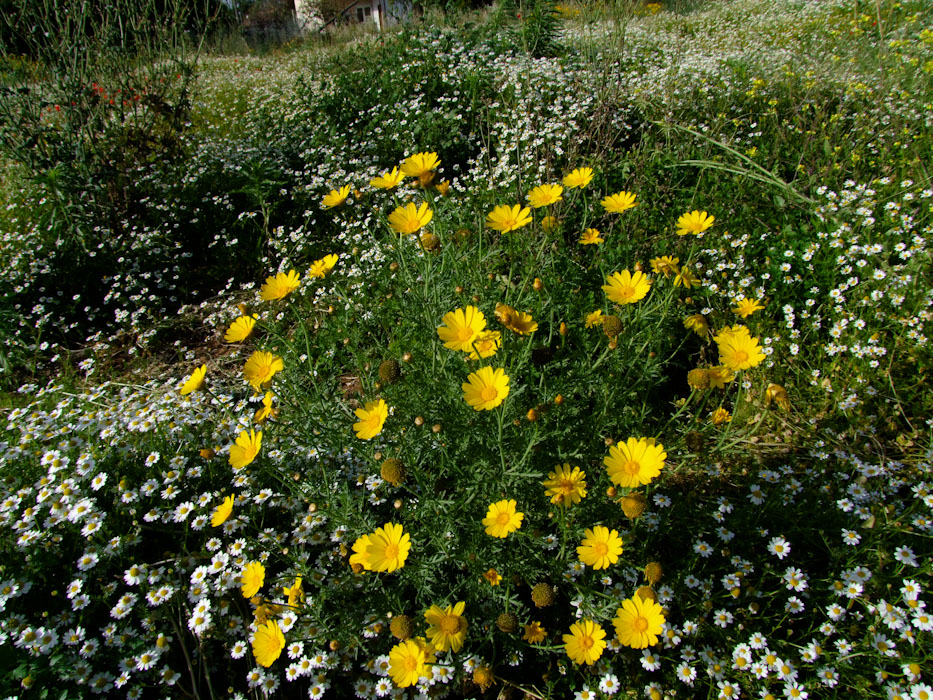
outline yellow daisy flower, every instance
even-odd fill
[[[497,501],[489,506],[486,517],[482,521],[486,534],[499,538],[505,538],[512,532],[520,529],[524,514],[516,511],[516,499]]]
[[[429,626],[426,632],[426,636],[436,650],[443,651],[451,650],[456,653],[460,650],[465,640],[468,624],[463,615],[465,607],[465,602],[459,602],[443,609],[436,605],[432,605],[424,614],[425,619]]]
[[[563,636],[565,651],[574,663],[591,665],[599,659],[606,647],[605,637],[606,633],[600,625],[588,619],[584,619],[578,623],[571,624],[570,633]]]
[[[367,402],[364,407],[355,410],[355,414],[360,422],[354,423],[353,427],[357,438],[364,440],[369,440],[381,433],[386,419],[388,415],[388,407],[383,399],[377,399],[379,400]]]
[[[611,530],[603,526],[596,526],[591,529],[587,528],[584,533],[584,538],[576,550],[580,561],[586,565],[591,566],[596,570],[604,569],[617,562],[623,548],[623,543],[616,530]]]
[[[660,470],[665,466],[666,452],[661,444],[645,438],[637,438],[630,437],[626,442],[611,446],[608,456],[604,458],[604,464],[608,469],[608,474],[612,482],[618,486],[630,488],[649,483],[660,474]]]
[[[311,278],[323,278],[335,267],[340,257],[336,254],[330,254],[322,258],[313,262],[308,273]]]
[[[276,373],[284,369],[284,363],[281,357],[268,352],[258,350],[253,352],[244,365],[243,370],[244,376],[248,383],[258,392],[263,385],[269,383]]]
[[[466,309],[457,309],[444,315],[442,320],[444,325],[437,327],[438,337],[443,341],[446,348],[470,353],[474,348],[473,344],[485,330],[486,324],[484,315],[475,306],[467,306]]]
[[[286,297],[300,286],[301,282],[299,274],[295,270],[291,270],[287,273],[278,273],[277,275],[268,277],[260,290],[260,298],[265,301],[278,300]]]
[[[194,370],[190,376],[186,380],[179,391],[181,396],[185,396],[199,390],[204,387],[206,372],[207,370],[206,365],[202,365]]]
[[[708,215],[706,211],[695,210],[681,215],[676,222],[677,231],[677,235],[681,236],[691,234],[696,235],[709,229],[713,224],[715,220],[714,216]]]
[[[375,532],[370,535],[370,540],[366,555],[373,571],[390,573],[403,567],[409,553],[411,545],[409,534],[404,532],[402,524],[386,523],[383,527],[377,528]]]
[[[221,525],[228,519],[232,512],[234,503],[234,495],[230,495],[225,498],[221,504],[217,506],[213,514],[210,522],[212,527],[218,527]]]
[[[501,232],[506,233],[516,230],[529,224],[532,220],[530,208],[517,205],[512,206],[506,205],[498,205],[487,216],[486,224],[488,227]]]
[[[427,662],[426,650],[414,640],[408,639],[401,642],[390,650],[389,657],[389,675],[396,686],[400,688],[406,688],[417,684],[422,677],[427,677],[431,675],[430,666]]]
[[[265,567],[261,562],[255,561],[251,561],[246,564],[241,573],[241,592],[244,598],[249,599],[256,595],[263,585],[265,576]]]
[[[325,208],[334,208],[343,204],[349,198],[351,187],[349,184],[342,187],[338,190],[331,190],[328,194],[323,197],[322,203]]]
[[[602,243],[606,240],[601,235],[600,231],[594,228],[586,228],[580,236],[579,243],[583,245],[597,245]]]
[[[557,504],[567,507],[580,502],[587,494],[585,478],[586,474],[578,467],[573,467],[569,464],[558,465],[553,471],[548,473],[548,478],[543,483],[546,489],[546,494],[552,504]]]
[[[490,367],[484,367],[468,375],[467,382],[462,383],[462,389],[465,401],[473,408],[478,411],[483,410],[492,410],[501,404],[509,394],[509,378],[501,368],[495,370]]]
[[[242,431],[237,438],[234,445],[230,446],[229,458],[229,462],[232,468],[236,471],[243,469],[253,461],[258,455],[261,449],[262,431],[251,431]]]
[[[264,667],[269,667],[278,659],[285,646],[285,638],[276,620],[268,620],[257,628],[252,640],[252,651],[257,663]]]
[[[618,640],[625,646],[637,649],[643,649],[658,643],[658,636],[662,633],[665,620],[662,608],[656,601],[636,595],[630,599],[623,601],[622,607],[618,609],[613,622]]]
[[[601,204],[606,211],[612,213],[622,213],[636,206],[636,194],[626,191],[622,191],[614,194],[609,195],[601,200]]]
[[[763,309],[764,305],[758,300],[751,300],[744,297],[736,301],[736,306],[731,310],[743,319],[753,314],[757,311]]]
[[[433,211],[429,208],[427,203],[423,202],[420,207],[416,207],[414,203],[410,202],[403,207],[398,207],[389,215],[388,219],[392,229],[401,234],[408,235],[415,233],[430,222],[433,216]]]
[[[401,166],[401,170],[404,175],[411,177],[420,177],[437,169],[441,165],[436,152],[423,152],[412,155],[405,159]]]
[[[593,172],[592,168],[586,167],[575,169],[565,176],[562,181],[564,186],[571,189],[576,188],[582,188],[587,186],[593,179]]]
[[[550,205],[562,200],[563,187],[556,184],[544,184],[536,187],[530,191],[527,198],[530,206],[537,209],[546,206]]]
[[[228,343],[239,343],[244,341],[251,336],[256,324],[256,317],[253,316],[243,315],[233,321],[227,330],[224,337],[224,341]]]
[[[400,172],[398,167],[394,167],[391,171],[388,171],[370,181],[371,186],[381,189],[391,189],[397,186],[404,179],[404,173]]]
[[[601,287],[609,300],[622,305],[638,302],[645,297],[650,289],[651,284],[644,272],[636,271],[633,276],[627,269],[620,272],[614,272],[607,279],[607,284]]]

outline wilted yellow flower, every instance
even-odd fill
[[[265,393],[262,402],[262,406],[254,413],[254,421],[259,424],[261,424],[270,417],[277,415],[277,410],[273,409],[272,403],[274,398],[274,394],[270,391]]]
[[[731,422],[732,417],[729,411],[722,407],[713,410],[710,416],[710,421],[716,426]]]
[[[582,188],[587,186],[593,179],[593,172],[592,168],[586,167],[575,169],[565,176],[562,181],[563,185],[568,188]]]
[[[398,167],[394,167],[391,171],[388,171],[370,181],[371,186],[381,189],[391,189],[397,186],[404,178],[404,173],[400,172]]]
[[[343,204],[349,197],[351,188],[349,184],[340,188],[340,190],[331,190],[328,194],[323,197],[322,203],[325,208],[333,208]]]
[[[784,387],[773,383],[769,383],[766,389],[765,396],[765,406],[767,407],[773,402],[780,408],[785,411],[790,411],[790,402],[787,392]]]
[[[472,345],[473,349],[469,352],[469,357],[474,360],[482,358],[487,358],[492,356],[497,352],[501,345],[501,333],[498,331],[491,331],[487,330],[480,333],[473,341]]]
[[[204,386],[206,373],[207,369],[205,364],[200,367],[196,368],[186,380],[179,391],[180,395],[185,396],[199,390]]]
[[[303,580],[302,576],[297,576],[292,586],[290,587],[283,587],[283,593],[286,597],[288,605],[293,608],[297,607],[301,603],[305,601],[305,593],[303,589]]]
[[[528,197],[529,204],[534,208],[539,208],[550,205],[562,200],[563,187],[556,184],[544,184],[536,187],[529,192]]]
[[[414,154],[405,159],[401,166],[401,170],[404,175],[411,177],[419,177],[439,168],[440,162],[436,152],[423,152]]]
[[[308,273],[311,278],[323,278],[334,268],[338,261],[339,257],[337,254],[330,254],[322,258],[313,262]]]
[[[549,215],[541,218],[541,227],[544,232],[549,233],[557,229],[559,225],[558,219],[553,216]]]
[[[735,375],[733,371],[727,367],[723,366],[717,366],[707,370],[708,378],[709,376],[710,387],[720,389],[724,389],[726,384],[734,380]]]
[[[498,205],[487,216],[486,225],[490,228],[506,233],[516,230],[529,224],[532,220],[530,208],[526,207],[523,208],[519,205]]]
[[[703,338],[707,337],[709,333],[709,325],[706,319],[706,317],[701,314],[694,314],[685,318],[684,323],[685,328],[693,331]]]
[[[449,195],[450,181],[444,180],[435,185],[435,188],[439,194],[443,197],[445,197]]]
[[[602,287],[609,300],[623,305],[637,302],[645,297],[650,289],[650,282],[644,272],[636,271],[633,276],[627,269],[620,272],[614,272],[607,279],[607,284]]]
[[[589,313],[585,318],[585,328],[591,328],[597,326],[601,326],[601,318],[603,313],[601,309],[597,309]]]
[[[538,329],[538,324],[534,320],[530,314],[518,311],[511,307],[505,304],[497,303],[495,313],[496,319],[507,328],[520,335],[525,335],[534,332]]]
[[[594,228],[587,228],[582,233],[578,242],[582,245],[597,245],[603,243],[605,239],[601,235],[600,231]]]
[[[681,215],[676,222],[677,229],[676,233],[681,236],[691,234],[698,234],[707,230],[712,226],[715,220],[714,216],[709,215],[704,211],[695,210]]]
[[[606,211],[612,213],[622,213],[636,206],[636,194],[626,191],[622,191],[608,196],[601,200],[601,204]]]
[[[299,274],[295,270],[291,270],[287,273],[278,273],[277,275],[268,277],[260,290],[260,298],[265,301],[276,300],[284,298],[299,287],[301,283]]]
[[[483,579],[484,579],[492,586],[497,586],[501,583],[502,577],[495,568],[491,568],[482,574]]]
[[[539,621],[532,621],[531,623],[523,626],[524,629],[523,640],[533,644],[542,642],[547,636],[547,632]]]
[[[242,342],[251,336],[256,323],[256,318],[253,316],[243,315],[234,320],[228,328],[224,336],[224,341],[228,343],[237,343]]]
[[[403,207],[397,207],[389,216],[389,222],[392,228],[397,232],[404,235],[409,235],[415,233],[430,222],[433,216],[433,212],[428,206],[427,202],[422,202],[421,206],[417,208],[413,202],[409,202]]]
[[[751,300],[744,297],[736,301],[736,306],[731,310],[743,319],[764,308],[764,305],[758,300]]]
[[[674,286],[682,286],[685,288],[689,289],[700,285],[700,279],[694,275],[692,271],[687,267],[683,267],[675,277],[674,282]]]
[[[679,271],[678,263],[680,258],[668,256],[661,256],[651,259],[649,262],[653,272],[657,274],[663,274],[666,278],[671,274],[677,274]]]

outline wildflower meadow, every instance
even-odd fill
[[[0,695],[11,698],[477,698],[561,700],[696,698],[933,698],[933,543],[933,352],[933,181],[933,6],[919,0],[742,0],[580,3],[502,1],[480,10],[441,3],[382,33],[344,28],[260,50],[194,29],[217,19],[180,13],[162,23],[132,3],[98,15],[36,15],[44,33],[7,21],[0,64],[0,263]]]

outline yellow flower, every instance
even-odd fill
[[[714,340],[717,344],[721,363],[730,370],[735,371],[752,368],[760,364],[765,358],[756,338],[751,337],[747,327],[739,325],[722,330],[718,335],[714,336]]]
[[[604,458],[604,464],[608,469],[608,474],[612,482],[619,486],[630,488],[649,483],[660,474],[660,470],[665,466],[666,452],[661,444],[645,438],[637,438],[630,437],[626,442],[619,445],[612,445],[608,456]]]
[[[701,314],[694,314],[684,319],[684,327],[695,332],[700,336],[705,338],[709,333],[709,325],[706,319],[706,317]]]
[[[234,495],[230,495],[225,498],[221,504],[217,506],[211,518],[211,527],[218,527],[226,521],[232,513],[234,501]]]
[[[337,190],[331,190],[328,194],[323,197],[322,203],[325,208],[333,208],[342,205],[349,197],[351,189],[351,185],[346,185]]]
[[[551,503],[568,507],[581,501],[587,494],[585,478],[586,474],[578,467],[572,467],[568,464],[558,465],[553,471],[548,473],[548,478],[543,483],[546,489],[546,494],[550,499]]]
[[[330,254],[322,258],[313,262],[308,273],[311,278],[323,278],[335,267],[340,257],[336,254]]]
[[[427,637],[433,646],[439,651],[445,651],[450,650],[456,653],[460,650],[465,640],[468,624],[463,615],[465,607],[465,602],[458,602],[453,606],[448,606],[443,609],[436,605],[432,605],[424,614],[425,619],[429,626],[426,632]]]
[[[296,607],[305,600],[305,593],[303,589],[303,579],[301,576],[297,576],[294,583],[291,587],[283,587],[283,595],[286,596],[288,606],[294,608]]]
[[[608,196],[601,200],[601,204],[606,211],[612,213],[622,213],[636,206],[636,194],[625,191],[622,191]]]
[[[662,607],[657,603],[649,598],[645,599],[637,594],[630,599],[623,601],[622,607],[618,609],[613,622],[618,640],[625,646],[637,649],[643,649],[658,643],[658,637],[662,632],[665,621]]]
[[[607,284],[601,287],[609,300],[623,305],[637,302],[646,296],[651,286],[647,277],[642,271],[636,271],[633,276],[627,269],[620,272],[615,272],[607,278]]]
[[[429,676],[431,672],[427,660],[425,649],[412,639],[406,639],[391,649],[389,656],[389,674],[394,684],[400,688],[405,688],[417,684],[421,678]]]
[[[689,289],[700,285],[700,279],[694,275],[692,271],[688,268],[684,266],[675,277],[674,284],[676,286],[682,286],[685,288]]]
[[[520,312],[509,306],[501,303],[497,303],[495,314],[497,320],[510,330],[520,335],[530,334],[538,329],[538,324],[533,319],[531,315],[523,312]]]
[[[765,396],[765,406],[767,407],[773,402],[780,408],[785,411],[790,411],[790,402],[787,392],[784,387],[773,383],[769,383],[766,389]]]
[[[593,172],[592,168],[586,167],[575,169],[563,178],[562,183],[568,188],[582,188],[587,186],[593,179]]]
[[[457,309],[444,315],[442,320],[444,325],[437,327],[438,335],[448,349],[469,352],[473,351],[473,344],[484,330],[486,323],[484,315],[475,306],[469,306],[464,309]]]
[[[254,415],[254,421],[259,424],[261,424],[270,417],[274,417],[278,413],[277,410],[273,409],[272,404],[274,397],[273,393],[270,391],[265,393],[262,402],[262,407],[257,410]]]
[[[710,420],[715,427],[732,421],[732,417],[729,411],[721,407],[719,407],[712,412],[710,416]]]
[[[372,570],[379,572],[383,571],[390,573],[403,567],[411,547],[409,534],[405,533],[401,524],[386,523],[383,527],[377,528],[375,532],[370,535],[370,541],[366,554],[367,558]]]
[[[482,574],[482,578],[486,580],[490,585],[495,587],[499,585],[503,577],[493,568],[491,568]]]
[[[501,333],[498,331],[483,331],[473,340],[473,350],[469,353],[469,357],[474,360],[493,356],[501,346]]]
[[[579,243],[583,245],[596,245],[601,244],[605,240],[601,235],[600,231],[594,228],[586,228],[579,238]]]
[[[284,364],[282,358],[271,353],[257,350],[249,357],[244,365],[243,370],[244,376],[248,383],[258,392],[263,384],[270,382],[275,374],[284,369]]]
[[[435,152],[422,152],[410,156],[402,163],[401,170],[404,175],[412,177],[419,177],[439,168],[440,162]]]
[[[509,378],[501,368],[494,370],[490,367],[483,367],[476,372],[469,374],[466,381],[461,385],[465,401],[473,408],[478,411],[483,410],[491,410],[502,404],[509,392]]]
[[[269,667],[278,659],[285,646],[284,636],[276,620],[269,620],[257,628],[252,640],[252,650],[257,663],[264,667]]]
[[[505,538],[509,534],[519,529],[525,514],[516,511],[516,499],[498,501],[489,506],[486,517],[482,521],[486,534],[499,538]]]
[[[585,317],[585,327],[590,328],[602,325],[602,310],[598,309],[590,313]]]
[[[540,643],[547,637],[547,633],[539,621],[534,621],[527,625],[523,625],[524,630],[523,639],[524,640],[532,644]]]
[[[199,390],[204,386],[206,373],[207,370],[206,365],[202,365],[202,366],[194,370],[184,383],[179,391],[181,396],[185,396]]]
[[[255,460],[261,450],[262,431],[255,431],[251,430],[248,432],[242,431],[239,435],[234,444],[230,447],[229,458],[229,463],[234,470],[238,471],[244,468]]]
[[[265,282],[261,287],[260,294],[261,299],[265,301],[276,300],[284,298],[299,287],[301,283],[299,274],[295,270],[291,270],[287,273],[278,273],[277,275],[268,277]]]
[[[388,171],[370,181],[371,186],[381,189],[391,189],[397,186],[404,178],[404,173],[400,173],[399,168],[395,167],[390,171]]]
[[[246,564],[241,573],[241,590],[243,597],[247,599],[251,598],[257,594],[264,584],[265,568],[261,562],[255,561],[251,561]]]
[[[708,215],[706,211],[695,210],[681,215],[676,222],[677,231],[677,235],[681,236],[691,234],[698,234],[707,230],[712,226],[715,220],[714,216]]]
[[[616,530],[611,530],[603,526],[595,526],[591,529],[587,528],[584,533],[584,538],[576,550],[580,561],[586,565],[591,566],[596,570],[604,569],[618,561],[623,548],[623,543]]]
[[[448,180],[444,180],[435,185],[435,188],[439,194],[443,197],[448,196],[449,192],[450,184]]]
[[[539,208],[550,205],[562,200],[563,187],[555,184],[544,184],[536,187],[530,191],[527,198],[530,205],[534,208]]]
[[[566,652],[574,663],[591,665],[600,658],[606,646],[604,639],[606,634],[601,626],[588,619],[584,619],[580,622],[571,625],[570,634],[563,635],[563,640]]]
[[[240,343],[250,337],[254,329],[256,322],[256,318],[252,316],[243,315],[233,321],[227,330],[224,337],[224,341],[228,343]]]
[[[367,402],[364,407],[355,410],[355,415],[360,419],[358,423],[354,423],[353,428],[356,433],[356,437],[363,440],[369,440],[381,433],[386,419],[388,415],[388,407],[383,399],[377,399],[379,400]]]
[[[410,202],[403,207],[399,206],[389,215],[389,222],[393,230],[404,235],[409,235],[415,233],[430,222],[433,216],[433,211],[428,208],[428,204],[424,202],[417,208],[414,203]]]
[[[530,208],[517,205],[512,206],[506,205],[498,205],[487,216],[486,225],[490,228],[506,233],[516,230],[529,224],[532,220]]]
[[[558,219],[553,216],[549,215],[541,218],[541,227],[544,232],[549,233],[557,229],[559,225]]]
[[[736,306],[731,310],[743,319],[764,308],[764,305],[758,300],[751,300],[744,297],[736,301]]]
[[[668,256],[662,256],[651,259],[649,262],[653,271],[657,274],[663,274],[666,278],[671,274],[677,274],[679,271],[678,264],[680,258]]]
[[[355,541],[352,547],[353,554],[350,556],[349,563],[354,570],[358,571],[357,567],[371,571],[372,567],[368,553],[368,549],[371,543],[369,534],[364,534]]]
[[[724,389],[726,384],[734,380],[735,376],[734,372],[727,367],[723,366],[719,366],[708,369],[707,372],[711,388]]]

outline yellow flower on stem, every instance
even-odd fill
[[[769,383],[766,389],[765,396],[765,406],[767,407],[773,402],[781,409],[785,411],[790,411],[790,402],[787,392],[784,387],[773,383]]]
[[[257,663],[266,668],[272,665],[279,657],[285,646],[285,638],[276,620],[268,620],[257,628],[252,640],[252,651]]]
[[[427,662],[426,650],[414,640],[406,639],[391,649],[389,656],[389,675],[396,686],[400,688],[410,687],[418,683],[421,678],[431,675],[430,666]]]
[[[745,326],[738,325],[723,330],[713,338],[718,347],[720,361],[724,366],[733,371],[738,371],[755,367],[761,363],[766,357],[759,346],[758,339],[753,337]]]
[[[524,631],[523,640],[533,644],[542,642],[547,636],[547,632],[539,621],[534,621],[529,624],[523,626]]]
[[[486,326],[485,316],[475,306],[467,306],[466,309],[457,309],[444,315],[442,320],[444,325],[438,327],[437,332],[445,347],[452,350],[459,350],[465,352],[470,352],[474,349],[473,344],[484,330]]]
[[[390,573],[403,567],[409,553],[411,545],[409,534],[404,532],[402,524],[387,523],[382,527],[378,528],[369,537],[370,541],[366,554],[370,565],[373,571]]]
[[[421,206],[417,208],[413,202],[409,202],[404,207],[400,206],[395,209],[388,217],[389,223],[393,230],[403,235],[409,235],[415,233],[430,222],[433,216],[433,212],[428,206],[428,202],[422,202]]]
[[[714,216],[708,215],[706,211],[695,210],[681,215],[676,222],[677,231],[677,235],[682,236],[690,234],[696,235],[709,229],[713,224],[715,220]]]
[[[636,206],[636,194],[626,191],[622,191],[608,196],[601,200],[601,204],[606,211],[612,213],[622,213]]]
[[[283,595],[286,596],[289,607],[295,608],[305,601],[305,593],[303,589],[303,579],[301,576],[297,576],[294,583],[291,587],[283,587]]]
[[[482,574],[482,578],[488,582],[492,586],[497,586],[501,583],[502,577],[495,568],[491,568]]]
[[[351,187],[349,184],[340,188],[339,190],[333,189],[328,194],[323,197],[322,203],[325,208],[334,208],[343,204],[349,198]]]
[[[562,200],[563,187],[556,184],[544,184],[536,187],[530,191],[527,198],[530,206],[537,209],[546,206],[550,205]]]
[[[453,606],[448,606],[443,609],[436,605],[432,605],[424,614],[425,619],[429,626],[426,632],[426,636],[436,650],[441,651],[451,650],[456,653],[460,650],[465,640],[468,624],[463,615],[465,607],[465,602],[458,602]]]
[[[295,270],[291,270],[287,273],[278,273],[277,275],[268,277],[260,290],[260,298],[265,301],[278,300],[286,297],[292,292],[300,287],[301,282],[299,274]]]
[[[735,373],[727,367],[723,366],[718,366],[708,369],[707,371],[710,387],[718,389],[725,389],[725,385],[735,379]]]
[[[575,169],[565,176],[562,181],[563,185],[570,189],[586,187],[593,179],[593,172],[592,168],[586,167]]]
[[[606,240],[601,235],[600,231],[594,228],[587,228],[582,233],[578,242],[582,245],[597,245],[602,243]]]
[[[363,440],[367,440],[371,439],[382,432],[383,427],[388,415],[388,406],[382,398],[375,401],[367,402],[364,407],[355,410],[355,415],[360,419],[358,423],[354,423],[353,428],[356,433],[356,437]]]
[[[497,352],[501,345],[501,333],[498,331],[482,331],[474,340],[472,345],[473,349],[469,354],[469,358],[474,359],[487,358],[492,356]]]
[[[600,625],[588,619],[584,619],[578,623],[571,624],[570,633],[563,635],[565,651],[574,663],[591,665],[600,658],[606,646],[604,639],[606,634]]]
[[[732,421],[732,417],[729,411],[724,408],[720,407],[711,412],[710,420],[716,427]]]
[[[604,569],[617,562],[622,552],[623,544],[618,532],[603,526],[595,526],[591,529],[587,528],[584,533],[584,538],[576,550],[580,561],[586,565],[591,566],[596,570]]]
[[[323,278],[335,267],[340,257],[336,254],[330,254],[322,258],[313,262],[308,273],[311,278]]]
[[[475,410],[491,410],[502,404],[509,392],[509,378],[501,368],[494,370],[490,367],[484,367],[475,372],[470,374],[462,385],[462,389],[465,401]]]
[[[658,643],[658,636],[662,633],[665,620],[662,607],[656,602],[651,599],[636,595],[630,599],[623,601],[622,607],[618,609],[613,622],[618,640],[625,646],[637,649],[643,649]]]
[[[764,305],[758,300],[751,300],[744,297],[736,301],[736,306],[731,310],[743,319],[753,314],[758,310],[764,309]]]
[[[552,504],[557,504],[567,507],[580,502],[587,494],[585,478],[586,474],[578,467],[572,467],[568,464],[558,465],[553,471],[548,473],[548,478],[543,483],[546,489],[546,494]]]
[[[706,317],[701,314],[694,314],[684,319],[683,323],[686,329],[693,331],[700,336],[704,338],[708,336],[710,328]]]
[[[671,274],[677,274],[679,271],[678,263],[680,258],[668,256],[660,256],[649,260],[653,273],[662,274],[667,277]]]
[[[495,313],[496,319],[507,328],[520,335],[530,334],[538,329],[538,324],[534,320],[531,315],[517,310],[505,304],[497,303]]]
[[[269,383],[276,373],[284,369],[284,364],[282,358],[269,352],[261,351],[257,350],[251,354],[244,365],[243,370],[244,376],[248,383],[258,392],[263,385]]]
[[[234,495],[230,495],[225,498],[221,504],[217,506],[211,518],[211,527],[219,527],[227,520],[232,513],[234,502]]]
[[[391,189],[397,186],[404,179],[404,173],[400,172],[398,167],[394,167],[391,171],[388,171],[370,181],[371,186],[381,189]]]
[[[256,431],[250,430],[249,432],[243,431],[240,433],[234,444],[230,447],[229,458],[229,463],[234,470],[238,471],[244,468],[255,460],[261,450],[262,431]]]
[[[224,340],[227,343],[239,343],[244,341],[251,336],[256,324],[256,318],[252,316],[243,315],[233,321],[225,333]]]
[[[541,218],[541,227],[544,232],[549,233],[555,230],[559,227],[559,222],[557,218],[553,216],[549,215]]]
[[[486,224],[488,227],[501,232],[506,233],[516,230],[529,224],[532,220],[530,208],[517,205],[512,206],[506,205],[498,205],[487,216]]]
[[[689,268],[684,267],[676,274],[674,281],[674,286],[682,286],[687,289],[699,286],[701,282],[699,278],[695,276]]]
[[[265,576],[265,567],[261,562],[255,561],[251,561],[246,564],[241,573],[241,592],[244,598],[249,599],[256,595],[263,585]]]
[[[611,481],[618,486],[633,488],[650,482],[660,474],[660,470],[665,466],[666,453],[662,445],[646,438],[635,438],[631,437],[624,443],[610,446],[609,455],[603,459]]]
[[[257,410],[254,415],[254,420],[257,424],[261,424],[270,417],[277,415],[278,411],[273,408],[272,404],[274,397],[273,392],[269,391],[265,393],[262,402],[262,407]]]
[[[364,534],[355,541],[352,547],[353,554],[350,557],[349,562],[354,571],[364,570],[373,571],[368,553],[368,549],[371,543],[369,534]]]
[[[633,276],[627,269],[620,272],[614,272],[607,279],[607,284],[601,287],[610,301],[624,305],[638,302],[645,297],[650,289],[651,284],[646,275],[640,271],[636,271]]]
[[[520,529],[525,514],[516,511],[516,499],[498,501],[489,506],[486,517],[482,521],[486,533],[492,537],[503,538],[507,537],[510,533]]]
[[[602,325],[602,310],[597,309],[585,316],[585,327],[590,328]]]
[[[200,367],[196,368],[186,380],[180,389],[179,392],[181,396],[185,396],[199,390],[204,387],[207,368],[205,364]]]
[[[436,152],[423,152],[414,154],[406,158],[401,165],[401,171],[406,176],[419,178],[437,169],[441,165]]]

